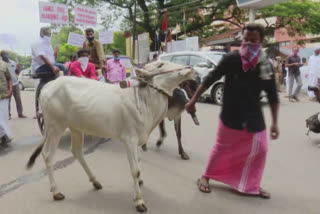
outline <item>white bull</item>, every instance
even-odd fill
[[[139,165],[139,157],[138,146],[146,143],[151,132],[166,116],[168,109],[168,95],[172,95],[173,90],[182,82],[192,78],[193,73],[191,69],[183,66],[170,63],[156,62],[145,66],[145,70],[140,71],[140,75],[146,79],[148,85],[138,90],[140,101],[140,112],[137,108],[134,94],[132,88],[122,89],[117,85],[111,85],[91,80],[73,77],[61,77],[56,80],[49,83],[42,89],[40,97],[40,103],[44,118],[45,126],[45,135],[43,144],[38,147],[30,158],[27,166],[31,169],[37,156],[41,153],[44,159],[48,173],[51,189],[54,200],[63,200],[64,196],[59,190],[53,175],[53,158],[61,137],[66,129],[69,128],[71,132],[72,150],[73,155],[80,163],[89,177],[90,181],[96,189],[101,189],[102,187],[89,168],[83,156],[82,148],[84,134],[108,138],[119,139],[125,144],[134,184],[135,194],[135,204],[137,211],[143,212],[147,211],[139,185],[143,183],[140,177],[141,173]]]

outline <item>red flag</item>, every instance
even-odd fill
[[[164,31],[168,30],[168,11],[166,11],[164,19],[162,23],[162,30]]]

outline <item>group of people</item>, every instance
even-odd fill
[[[106,59],[102,45],[94,36],[94,31],[91,27],[85,30],[86,38],[82,49],[77,52],[77,57],[73,57],[71,61],[65,64],[57,63],[56,60],[59,49],[57,48],[53,49],[51,42],[51,31],[49,27],[44,27],[40,29],[40,39],[32,45],[31,49],[32,55],[31,70],[34,77],[43,77],[53,79],[57,76],[68,75],[83,78],[87,78],[95,80],[104,80],[108,83],[117,84],[126,78],[126,70],[125,66],[120,60],[120,50],[116,49],[113,50],[113,58],[106,61]],[[19,119],[20,118],[26,118],[23,111],[18,77],[21,69],[19,64],[10,59],[8,51],[1,51],[0,66],[0,144],[8,144],[13,140],[13,136],[9,126],[8,121],[11,117],[11,97],[13,96],[15,100]],[[36,119],[37,115],[33,118]]]
[[[318,89],[320,85],[319,83],[320,73],[320,47],[316,47],[313,55],[309,59],[308,63],[304,63],[299,55],[299,48],[295,46],[292,50],[292,54],[288,56],[286,61],[283,61],[280,56],[277,57],[272,61],[275,72],[276,85],[279,92],[281,91],[281,86],[284,82],[285,76],[289,77],[287,78],[288,89],[288,97],[290,102],[298,102],[300,101],[298,97],[299,94],[303,85],[301,73],[300,68],[303,66],[307,66],[307,73],[306,77],[308,81],[308,96],[311,97],[310,101],[318,101],[315,94]],[[295,85],[295,91],[293,89]]]
[[[92,79],[99,80],[103,78],[109,83],[116,84],[125,79],[126,77],[126,72],[125,65],[120,60],[120,50],[116,49],[113,50],[113,59],[106,60],[106,59],[102,45],[95,37],[93,28],[89,28],[85,30],[86,40],[83,45],[82,49],[78,51],[77,56],[72,56],[70,61],[63,64],[54,62],[56,61],[58,49],[53,50],[51,43],[51,31],[49,27],[44,27],[40,29],[40,40],[36,43],[32,45],[32,71],[36,76],[40,76],[44,73],[49,73],[57,75],[67,75]]]
[[[261,188],[261,183],[266,161],[268,148],[266,127],[260,103],[260,94],[263,89],[266,93],[270,104],[272,121],[270,129],[270,137],[274,140],[279,137],[278,118],[279,98],[277,92],[280,88],[282,78],[280,73],[283,69],[280,57],[277,59],[279,65],[273,67],[262,48],[262,43],[265,36],[264,28],[258,24],[248,24],[242,29],[243,39],[239,52],[227,53],[219,64],[207,76],[185,107],[189,113],[195,112],[195,105],[200,96],[216,81],[225,76],[225,86],[222,110],[220,116],[216,142],[211,152],[206,169],[197,182],[200,191],[207,193],[212,192],[209,183],[210,179],[222,182],[229,185],[243,194],[254,195],[264,198],[270,198],[270,194]],[[105,63],[105,58],[101,44],[94,37],[93,29],[86,29],[87,40],[82,50],[78,51],[78,59],[68,64],[69,75],[94,79],[100,76],[106,76],[111,83],[117,83],[125,78],[125,69],[119,60],[119,51],[114,50],[114,58]],[[55,64],[55,55],[50,43],[50,37],[51,33],[49,28],[42,28],[40,33],[41,41],[32,47],[32,68],[37,74],[50,69],[56,74],[60,73],[59,64]],[[289,101],[299,101],[298,95],[302,85],[300,73],[300,68],[303,64],[298,54],[299,49],[294,47],[292,55],[288,57],[286,64],[289,74]],[[12,82],[7,63],[0,61],[0,104],[1,112],[5,105],[8,110],[8,100],[12,93]],[[6,132],[6,138],[11,139],[12,135],[1,126],[0,137]],[[308,64],[312,69],[313,58],[319,58],[320,49],[317,49],[314,56]],[[297,80],[297,88],[293,94],[292,91],[294,80]],[[4,117],[1,116],[0,126]]]

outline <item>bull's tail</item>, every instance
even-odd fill
[[[42,144],[38,146],[29,159],[29,160],[26,167],[28,170],[32,168],[35,162],[37,157],[38,157],[42,150],[44,145],[44,141]]]

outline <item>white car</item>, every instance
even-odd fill
[[[184,65],[189,65],[193,67],[196,73],[196,80],[202,82],[204,78],[210,71],[214,69],[222,58],[225,53],[223,52],[215,52],[211,51],[209,52],[187,51],[182,52],[176,52],[168,54],[164,54],[159,56],[159,61],[168,61],[179,64]],[[216,104],[221,105],[223,100],[224,88],[224,78],[222,78],[215,82],[203,95],[204,98],[211,98]]]
[[[21,90],[23,90],[27,88],[31,88],[34,89],[36,84],[36,80],[32,78],[31,74],[31,70],[29,69],[24,69],[26,70],[22,70],[19,75],[19,85]]]

